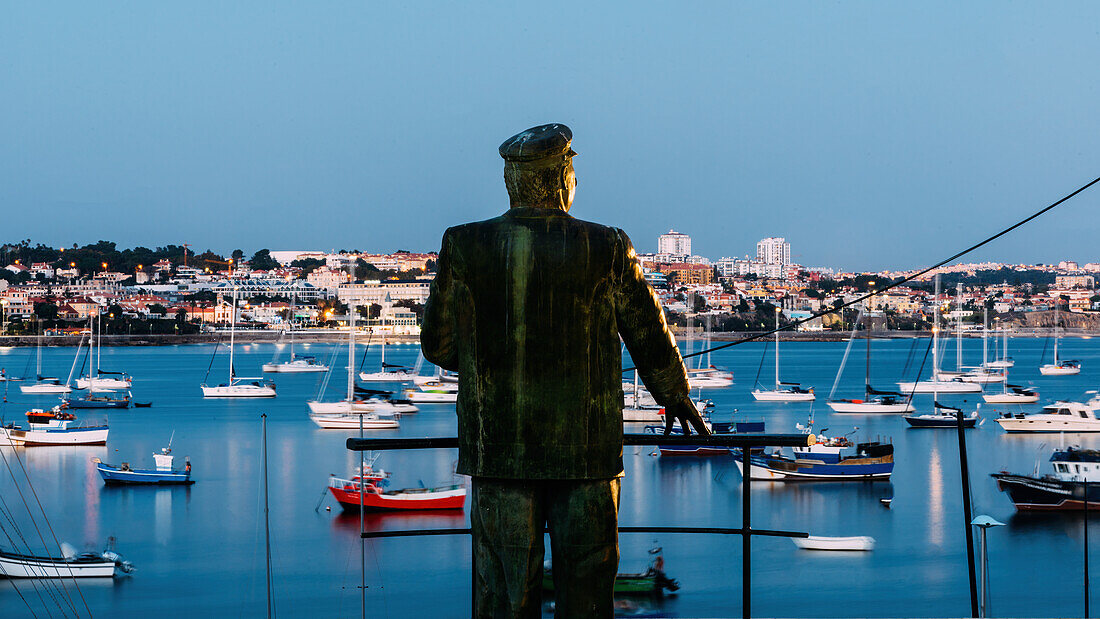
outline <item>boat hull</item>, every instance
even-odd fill
[[[1064,481],[1048,477],[1040,478],[1003,472],[990,475],[997,481],[998,489],[1007,493],[1017,509],[1021,511],[1076,511],[1085,509],[1085,483]],[[1088,487],[1088,506],[1090,510],[1100,508],[1100,484],[1092,483]]]
[[[458,394],[454,392],[439,393],[433,392],[428,392],[413,390],[406,390],[404,395],[406,399],[413,403],[456,403]]]
[[[0,435],[7,441],[16,446],[50,446],[73,445],[105,445],[108,437],[108,426],[98,426],[96,427],[36,429],[26,430],[11,428],[0,428]]]
[[[799,548],[809,550],[834,551],[872,551],[876,541],[870,536],[837,537],[810,536],[806,538],[792,538],[793,543]]]
[[[1066,432],[1100,432],[1100,420],[1072,417],[1067,415],[1043,414],[1034,414],[999,418],[995,420],[1006,431],[1012,433],[1043,433]]]
[[[213,398],[257,398],[276,397],[276,392],[273,387],[265,385],[259,385],[245,384],[243,385],[225,385],[209,387],[205,385],[201,387],[204,397]]]
[[[1074,375],[1081,373],[1081,368],[1073,366],[1064,366],[1044,365],[1039,368],[1040,374],[1045,376]]]
[[[103,463],[97,463],[97,470],[103,479],[106,485],[189,485],[194,483],[189,472],[181,471],[163,471],[139,469],[124,470],[119,467]]]
[[[311,401],[307,403],[311,413],[321,415],[327,415],[357,413],[372,413],[391,414],[399,412],[395,406],[387,402],[379,400],[371,400],[355,401],[350,408],[347,400],[335,402],[323,402]]]
[[[362,496],[362,507],[364,511],[395,511],[463,509],[467,492],[466,488],[460,485],[428,489],[407,489],[383,493],[365,491]],[[329,486],[333,496],[340,504],[344,510],[358,512],[360,508],[360,493],[355,485],[346,485],[338,488]]]
[[[983,399],[986,403],[995,404],[1021,404],[1038,402],[1039,398],[1039,394],[1030,395],[1026,395],[1006,393],[996,394],[983,395]]]
[[[131,405],[130,400],[97,400],[71,399],[66,401],[68,408],[77,409],[128,409]]]
[[[863,458],[856,460],[849,459],[836,463],[826,463],[802,458],[795,460],[753,454],[750,458],[750,474],[753,480],[790,481],[825,481],[889,479],[894,465],[892,456],[880,458]],[[736,451],[733,456],[739,471],[745,475],[742,453]]]
[[[130,380],[123,379],[103,378],[78,378],[76,381],[77,388],[82,390],[89,389],[127,389],[131,388],[132,384]]]
[[[284,363],[278,363],[276,364],[264,364],[261,370],[265,373],[317,373],[327,371],[328,367],[323,365]]]
[[[385,382],[389,383],[404,382],[412,382],[414,375],[408,372],[377,372],[373,373],[361,372],[358,375],[361,382]]]
[[[959,424],[955,417],[947,415],[907,415],[903,417],[910,426],[917,428],[957,428]],[[963,428],[974,428],[978,420],[978,415],[963,416]]]
[[[0,552],[0,576],[11,578],[66,578],[111,577],[115,576],[116,562],[100,557],[93,559],[71,559],[37,557],[4,552]]]
[[[797,392],[778,390],[780,391],[768,390],[755,390],[751,392],[753,396],[757,401],[779,402],[806,402],[815,400],[815,394],[811,392]]]
[[[367,429],[396,429],[401,426],[397,415],[391,416],[382,416],[372,413],[356,414],[311,414],[310,418],[317,426],[323,429],[335,429],[356,430],[360,428]]]
[[[830,401],[826,405],[836,413],[841,414],[902,414],[914,411],[915,409],[910,402],[903,402],[890,404],[871,402],[852,402]]]
[[[900,391],[907,393],[936,393],[940,394],[955,393],[979,393],[983,390],[980,383],[956,381],[922,381],[917,383],[907,382],[898,382]]]
[[[66,385],[54,384],[34,384],[32,385],[20,385],[20,391],[24,394],[65,394],[69,393],[73,390]]]

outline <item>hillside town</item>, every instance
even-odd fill
[[[82,329],[91,317],[101,317],[108,333],[153,334],[195,334],[229,325],[235,295],[238,324],[255,329],[301,329],[346,326],[348,303],[357,308],[361,328],[377,333],[415,336],[435,271],[437,254],[401,251],[385,254],[348,250],[334,251],[258,250],[248,260],[240,249],[226,258],[209,251],[197,255],[188,245],[118,251],[110,241],[58,250],[25,242],[0,246],[0,334],[64,333]],[[750,331],[772,328],[777,307],[783,323],[828,313],[799,325],[802,332],[850,329],[853,314],[827,311],[872,290],[878,290],[918,271],[848,272],[833,268],[805,266],[792,261],[791,245],[782,237],[762,238],[750,255],[712,259],[693,253],[690,235],[672,230],[658,237],[655,252],[636,255],[646,277],[657,292],[673,325],[704,324],[712,331]],[[980,324],[984,307],[995,322],[1007,328],[1055,326],[1049,313],[1056,308],[1066,312],[1059,325],[1088,329],[1093,326],[1092,313],[1100,317],[1100,298],[1096,285],[1100,264],[1063,261],[1055,265],[991,263],[949,265],[874,297],[867,310],[883,317],[887,329],[923,331],[930,327],[932,307],[951,303],[951,317]],[[940,299],[933,298],[932,276],[941,274],[944,285]],[[961,284],[961,303],[957,302],[957,284]]]

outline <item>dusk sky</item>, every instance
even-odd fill
[[[191,243],[196,250],[287,249],[435,250],[446,226],[499,214],[508,208],[497,145],[520,129],[558,121],[573,128],[578,186],[574,216],[624,228],[640,251],[655,251],[657,235],[671,228],[692,235],[695,253],[715,258],[751,253],[762,236],[787,236],[796,263],[852,269],[911,268],[931,263],[1029,214],[1100,174],[1100,3],[886,3],[882,2],[636,3],[548,2],[283,3],[265,2],[6,3],[0,26],[0,243],[29,239],[59,246],[108,239],[125,246]],[[1100,261],[1099,187],[973,257],[1011,262]]]

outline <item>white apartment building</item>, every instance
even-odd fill
[[[663,234],[658,237],[658,254],[668,254],[676,256],[692,256],[690,235],[688,235],[671,230],[667,234]]]
[[[769,264],[789,264],[791,260],[790,244],[786,242],[784,237],[770,237],[761,240],[757,244],[756,260]]]

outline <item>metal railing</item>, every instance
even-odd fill
[[[751,617],[751,540],[753,536],[804,538],[809,534],[805,532],[760,529],[755,531],[751,526],[751,459],[743,456],[743,475],[742,527],[736,528],[710,527],[619,527],[619,533],[672,533],[742,535],[742,617]],[[744,450],[767,447],[806,447],[815,443],[815,437],[809,434],[750,434],[695,436],[667,436],[651,434],[623,434],[623,446],[699,446],[737,448]],[[371,451],[458,448],[457,437],[440,438],[347,438],[346,447],[352,451]],[[360,532],[363,539],[449,535],[467,535],[471,533],[470,528],[442,528],[436,529]],[[476,588],[475,553],[471,551],[471,587]],[[472,596],[471,605],[476,602]],[[476,597],[476,590],[471,593]]]

